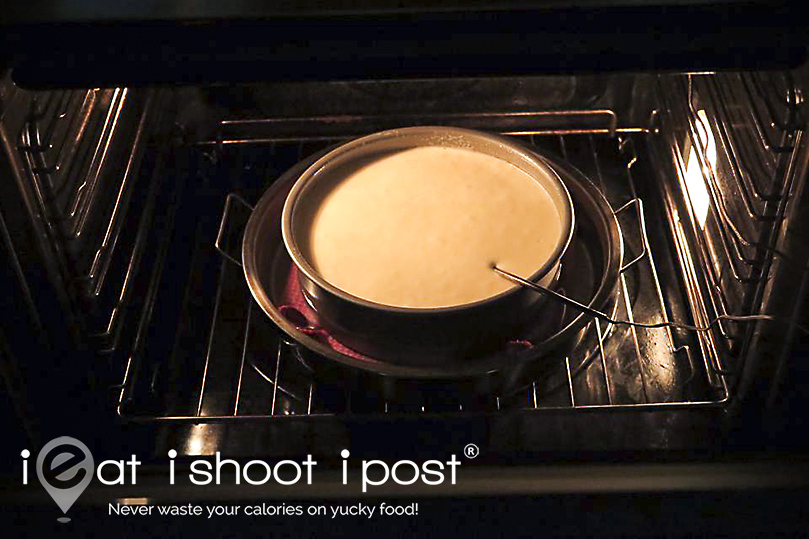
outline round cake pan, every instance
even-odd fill
[[[281,219],[282,238],[290,257],[299,270],[302,289],[306,300],[317,313],[322,326],[352,349],[372,356],[384,352],[389,360],[406,363],[424,363],[449,358],[462,358],[479,356],[499,347],[506,338],[514,334],[529,318],[536,316],[544,297],[516,285],[499,294],[479,301],[438,308],[409,308],[371,302],[348,293],[324,279],[309,261],[302,246],[308,236],[312,201],[323,194],[323,182],[332,181],[339,173],[398,151],[427,146],[462,148],[489,155],[507,162],[528,174],[545,188],[557,209],[561,224],[561,231],[550,256],[528,279],[546,286],[553,286],[559,272],[559,263],[569,244],[575,228],[573,205],[567,188],[548,161],[505,138],[471,130],[446,127],[412,127],[381,132],[354,140],[335,148],[318,159],[301,174],[286,198]]]

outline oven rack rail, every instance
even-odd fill
[[[609,135],[645,132],[647,128],[621,126],[616,111],[609,109],[591,109],[567,110],[513,111],[469,113],[439,113],[421,114],[405,113],[381,115],[333,115],[325,116],[220,120],[215,138],[197,141],[198,146],[221,148],[225,146],[282,143],[335,142],[373,132],[405,126],[428,125],[444,125],[497,132],[503,135],[522,136],[588,134]]]
[[[527,390],[507,399],[494,396],[474,410],[461,403],[447,407],[443,402],[439,411],[430,409],[429,403],[412,406],[390,401],[379,402],[375,409],[356,409],[352,405],[353,390],[346,390],[341,403],[318,403],[318,384],[314,382],[296,390],[290,389],[283,376],[290,366],[298,364],[296,346],[276,334],[277,345],[272,363],[267,364],[250,359],[250,339],[259,320],[265,318],[248,293],[241,271],[227,256],[220,256],[218,281],[201,378],[191,413],[144,413],[148,406],[138,405],[134,397],[133,363],[142,355],[137,348],[130,355],[123,381],[117,389],[118,415],[128,421],[201,422],[243,420],[266,420],[287,417],[310,417],[447,414],[496,413],[505,410],[564,411],[653,409],[669,409],[678,407],[723,406],[730,396],[724,374],[726,370],[717,353],[713,334],[700,335],[698,347],[666,328],[654,330],[630,328],[624,339],[630,360],[621,360],[626,350],[608,352],[612,331],[597,321],[592,322],[596,337],[595,353],[584,359],[565,357],[561,376],[563,383],[544,395],[535,382]],[[635,137],[645,134],[645,129],[619,129],[612,115],[597,113],[605,124],[594,129],[541,127],[534,132],[520,128],[520,136],[534,144],[552,143],[563,158],[582,159],[567,155],[573,136],[585,147],[589,166],[601,189],[620,182],[620,193],[609,200],[615,208],[633,205],[639,212],[634,216],[624,215],[620,224],[626,235],[637,239],[634,252],[627,247],[626,256],[635,267],[621,277],[619,314],[630,320],[661,322],[672,320],[660,283],[660,271],[655,261],[655,249],[645,231],[646,217],[643,204],[632,204],[640,198],[635,176],[640,158],[636,150]],[[660,354],[660,341],[673,365],[686,366],[685,385],[698,378],[709,387],[703,398],[691,399],[673,396],[653,386],[644,370],[655,363],[655,357],[646,357],[650,350]],[[223,359],[214,352],[212,344],[217,341],[221,323],[218,313],[222,302],[235,295],[234,279],[241,282],[241,342],[235,343],[233,356]],[[266,409],[247,411],[244,405],[248,376],[261,377],[261,386],[252,388],[266,397]],[[625,369],[633,369],[640,390],[632,397],[616,394],[616,379],[626,377]],[[274,148],[281,144],[297,144],[299,161],[312,139],[308,137],[295,141],[264,137],[253,142]],[[599,153],[605,144],[615,152],[611,156],[621,171],[617,178],[606,179],[602,172],[607,158]],[[644,309],[637,310],[637,301],[630,280],[640,278],[647,284],[643,292]],[[218,152],[226,152],[231,145],[247,145],[248,140],[230,141],[221,138],[216,144],[202,143]],[[700,300],[690,296],[696,290],[683,285],[690,308],[700,307]],[[691,316],[699,323],[707,314],[686,314],[681,308],[679,316]],[[223,371],[231,374],[226,382],[211,375],[215,370],[221,378]],[[594,383],[599,386],[596,401],[590,396]],[[553,112],[554,120],[559,121],[560,112]],[[659,348],[647,348],[653,341]],[[581,115],[575,110],[570,119]],[[217,393],[210,386],[215,382]]]
[[[794,143],[804,127],[800,106],[803,97],[788,73],[739,73],[728,74],[661,76],[658,80],[658,92],[669,122],[659,130],[664,134],[680,183],[679,189],[687,202],[691,236],[707,284],[711,316],[759,311],[761,302],[761,292],[767,281],[772,260],[783,255],[773,248],[775,238],[784,218],[788,194],[796,173]],[[722,322],[718,326],[726,349],[741,347],[752,327]],[[776,79],[782,79],[782,92],[765,92],[764,85],[775,86]],[[694,174],[690,167],[698,168],[700,174]],[[780,93],[784,99],[775,100]]]
[[[85,313],[80,319],[100,352],[109,353],[116,349],[122,328],[121,314],[132,293],[133,274],[143,253],[146,232],[150,226],[159,189],[158,174],[144,180],[140,175],[148,139],[159,122],[165,102],[158,97],[159,91],[136,92],[126,88],[74,90],[31,93],[29,111],[19,132],[17,149],[37,197],[38,211],[53,232],[50,253],[69,286],[68,294],[75,293],[76,310]],[[147,192],[146,200],[136,205],[141,216],[137,223],[128,222],[134,198],[140,190]],[[126,244],[120,240],[128,227],[137,228],[135,243]],[[116,257],[125,259],[123,273],[111,268],[117,266]],[[99,193],[111,190],[115,195],[107,202]]]
[[[99,180],[107,160],[107,151],[129,97],[130,91],[124,87],[107,90],[81,90],[48,92],[41,96],[37,94],[32,95],[29,116],[20,133],[18,149],[31,158],[29,165],[37,180],[47,189],[55,218],[60,220],[66,234],[76,238],[83,234],[88,214],[93,211],[94,194],[98,188]]]

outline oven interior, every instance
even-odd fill
[[[4,300],[10,316],[2,331],[5,391],[33,443],[47,440],[40,417],[85,413],[118,424],[128,432],[146,432],[156,456],[176,447],[180,454],[281,457],[308,453],[334,457],[342,448],[361,447],[365,456],[412,456],[413,448],[479,445],[485,458],[614,452],[714,451],[731,442],[740,422],[757,424],[750,438],[780,427],[800,388],[803,349],[800,324],[807,295],[807,223],[804,70],[622,74],[383,81],[279,83],[52,90],[21,90],[8,76],[0,87],[3,145],[1,210],[7,281],[17,283]],[[672,321],[704,325],[726,314],[772,314],[776,321],[735,322],[722,319],[705,332],[618,327],[592,320],[579,346],[545,358],[534,377],[509,394],[475,392],[467,379],[446,384],[379,378],[362,372],[312,373],[312,354],[277,328],[251,298],[240,263],[241,234],[258,197],[288,168],[323,148],[377,130],[414,125],[451,125],[510,135],[575,166],[605,195],[617,217],[625,250],[614,305],[616,318],[647,323]]]

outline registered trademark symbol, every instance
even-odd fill
[[[480,454],[480,450],[477,445],[472,443],[468,443],[464,448],[464,454],[467,458],[474,459]]]

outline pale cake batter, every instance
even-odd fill
[[[307,259],[326,281],[355,296],[384,305],[415,308],[435,308],[453,306],[485,299],[515,286],[490,269],[493,262],[504,269],[526,277],[536,272],[551,256],[561,234],[560,216],[550,195],[536,180],[510,163],[482,153],[464,149],[431,146],[411,149],[385,156],[352,172],[326,193],[312,211]]]

